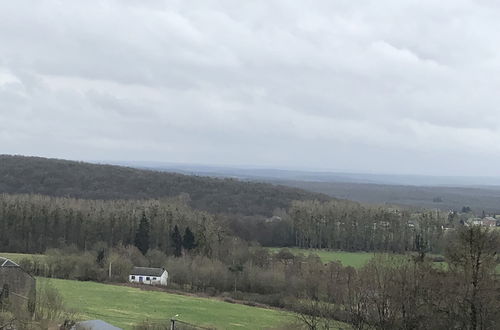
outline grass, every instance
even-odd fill
[[[355,268],[359,268],[366,264],[369,260],[373,258],[375,254],[368,252],[355,252],[335,251],[315,249],[305,249],[293,247],[294,248],[288,248],[294,255],[302,254],[306,255],[315,254],[319,256],[323,262],[339,261],[345,266],[350,266]],[[273,252],[277,252],[282,248],[268,248]]]
[[[101,319],[124,329],[132,329],[133,325],[137,324],[147,319],[152,320],[168,320],[178,314],[177,319],[194,324],[221,329],[269,329],[278,327],[293,321],[295,317],[290,313],[272,309],[261,308],[229,303],[214,299],[194,297],[155,291],[147,291],[136,288],[90,282],[50,279],[39,279],[39,281],[50,281],[59,291],[68,307],[78,312],[82,319]]]
[[[316,249],[307,249],[292,247],[294,248],[286,248],[289,250],[295,255],[302,254],[306,255],[315,254],[319,256],[322,261],[326,263],[332,261],[339,261],[345,266],[351,266],[355,268],[360,268],[366,264],[369,260],[375,256],[375,253],[363,252],[355,252],[335,251]],[[434,265],[438,268],[445,270],[447,270],[448,266],[446,262],[434,262]],[[278,252],[281,248],[272,247],[268,249],[274,252]],[[497,274],[500,274],[500,264],[496,266],[495,270]],[[431,256],[439,256],[437,255],[428,255]]]
[[[22,259],[25,258],[32,258],[30,257],[39,258],[43,258],[46,256],[42,255],[31,254],[13,253],[6,253],[0,252],[0,257],[6,258],[11,260],[17,263]]]

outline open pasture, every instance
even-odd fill
[[[375,254],[368,252],[354,252],[338,251],[334,251],[319,249],[307,249],[292,247],[294,248],[286,248],[295,255],[302,254],[306,256],[311,254],[315,254],[319,256],[323,262],[339,261],[345,266],[350,266],[355,268],[359,268],[366,264],[369,260],[373,258]],[[281,248],[268,248],[273,252],[277,252],[281,250]]]
[[[295,319],[291,313],[277,310],[249,306],[225,302],[221,300],[174,294],[158,291],[148,291],[132,287],[77,281],[49,279],[53,286],[58,289],[68,307],[76,311],[81,319],[100,319],[125,329],[131,329],[134,325],[146,320],[156,321],[160,320],[167,321],[178,314],[177,319],[201,326],[223,329],[272,329],[291,322]],[[47,279],[39,278],[39,282],[47,281]]]

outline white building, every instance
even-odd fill
[[[129,282],[134,283],[139,283],[153,285],[161,285],[166,286],[168,279],[168,272],[163,268],[134,267],[131,272],[129,276]]]

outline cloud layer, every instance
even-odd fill
[[[169,1],[90,1],[71,2],[51,0],[27,1],[19,0],[0,3],[0,153],[31,154],[76,159],[137,160],[342,170],[370,172],[435,174],[496,175],[500,159],[500,34],[500,7],[496,1],[447,0],[317,1],[310,3],[286,0],[241,2],[229,0]]]

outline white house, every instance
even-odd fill
[[[166,286],[168,279],[168,272],[163,268],[134,267],[131,272],[129,276],[129,282],[134,283],[139,283],[153,285],[161,285]]]

